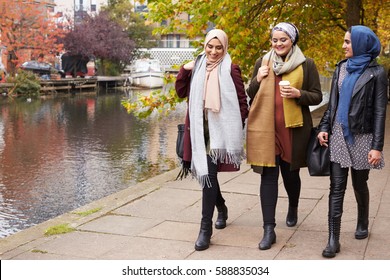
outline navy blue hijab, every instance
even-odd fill
[[[365,26],[358,25],[356,26],[352,26],[351,31],[351,40],[353,56],[347,60],[347,67],[346,65],[347,74],[342,83],[340,93],[338,110],[336,119],[341,125],[343,129],[343,133],[344,137],[348,143],[354,143],[354,138],[349,128],[348,119],[348,113],[354,87],[357,80],[372,60],[376,58],[379,54],[381,49],[381,45],[379,39],[371,29]]]

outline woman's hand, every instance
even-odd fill
[[[195,62],[194,60],[192,61],[191,61],[185,64],[183,67],[185,70],[192,70],[194,66]]]
[[[269,66],[265,65],[264,65],[262,66],[258,69],[258,70],[256,78],[259,83],[261,82],[263,78],[268,76],[270,70]]]
[[[326,132],[319,132],[317,136],[319,142],[321,146],[329,147],[328,146],[328,133]]]
[[[370,152],[368,154],[368,163],[375,166],[379,164],[381,159],[381,152],[377,150],[370,150]]]
[[[301,96],[300,90],[296,88],[289,86],[284,86],[280,87],[280,92],[282,97],[285,98],[300,98]]]

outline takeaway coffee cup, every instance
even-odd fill
[[[290,82],[286,80],[283,80],[279,82],[279,85],[281,88],[285,86],[290,86]]]
[[[279,82],[280,90],[281,93],[282,88],[288,86],[290,86],[290,82],[286,80],[283,80]]]

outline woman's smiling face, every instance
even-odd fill
[[[347,31],[345,34],[344,41],[342,48],[344,49],[345,55],[346,58],[350,58],[353,57],[353,52],[351,38],[351,33]]]
[[[282,57],[286,57],[293,45],[293,43],[289,36],[284,32],[283,31],[275,30],[272,35],[271,42],[272,43],[272,47],[276,53],[278,55]]]
[[[223,56],[224,52],[223,46],[220,41],[216,38],[212,38],[207,44],[205,50],[206,55],[209,62],[215,62],[217,61]]]

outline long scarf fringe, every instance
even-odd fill
[[[178,175],[177,176],[175,180],[182,180],[186,178],[187,178],[188,175],[191,174],[191,162],[186,161],[182,160],[181,164],[181,168]]]
[[[245,159],[244,153],[243,150],[239,151],[231,152],[227,152],[226,149],[214,149],[210,150],[210,157],[211,157],[214,164],[217,164],[218,161],[222,163],[228,164],[232,164],[236,167],[239,167],[243,159]]]

